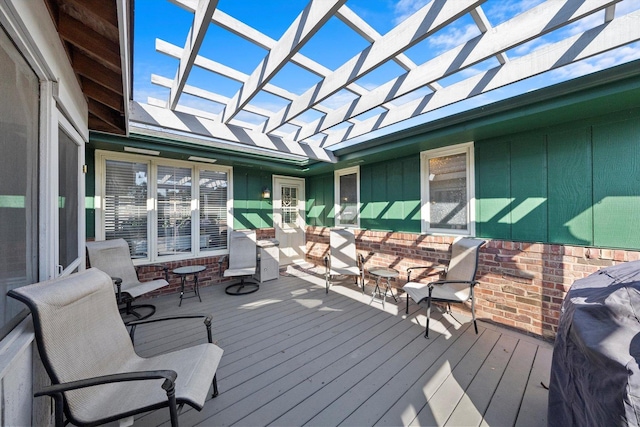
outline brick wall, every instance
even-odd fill
[[[552,340],[557,329],[561,305],[566,292],[574,281],[587,276],[601,268],[628,261],[640,260],[640,251],[615,250],[546,244],[490,240],[480,250],[478,273],[476,277],[481,283],[476,289],[476,313],[478,318],[510,327]],[[417,234],[356,230],[356,247],[365,259],[365,269],[377,266],[394,268],[402,274],[391,284],[400,289],[406,282],[406,268],[412,265],[423,265],[431,263],[447,264],[449,257],[449,247],[454,237],[432,236]],[[329,227],[307,227],[307,260],[322,265],[322,258],[328,253],[329,241]],[[455,304],[451,309],[468,311],[468,307]],[[365,273],[366,280],[372,279]]]
[[[231,282],[239,279],[235,278],[224,278],[222,275],[228,264],[226,261],[222,264],[222,271],[221,271],[219,262],[222,258],[226,258],[226,255],[213,256],[182,260],[165,262],[158,262],[153,265],[141,265],[137,269],[139,280],[143,282],[160,278],[164,278],[163,270],[154,266],[159,265],[166,267],[169,273],[169,286],[164,287],[139,298],[152,298],[161,295],[180,293],[180,276],[170,273],[173,269],[184,266],[197,265],[206,265],[206,270],[198,274],[199,284],[200,288],[212,285]],[[275,229],[272,228],[256,229],[256,236],[258,240],[263,239],[275,238]],[[192,277],[188,276],[187,292],[191,290]],[[87,260],[87,267],[89,267],[88,258]]]

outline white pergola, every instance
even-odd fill
[[[193,22],[183,47],[157,38],[155,50],[179,61],[174,77],[152,74],[152,83],[169,89],[168,99],[149,98],[146,103],[132,102],[130,114],[130,130],[139,134],[159,134],[170,131],[175,137],[214,147],[219,146],[281,158],[335,162],[332,147],[383,128],[635,42],[640,40],[640,12],[637,0],[546,0],[495,26],[483,9],[484,0],[433,0],[382,35],[350,8],[348,0],[311,0],[277,41],[219,9],[217,0],[168,0],[193,14]],[[365,48],[333,70],[301,53],[301,49],[333,18],[337,18],[368,43]],[[264,56],[249,75],[208,57],[201,50],[206,32],[215,25],[265,50]],[[411,58],[410,49],[431,37],[436,37],[469,15],[477,28],[476,35],[418,65]],[[206,87],[196,87],[188,84],[189,75],[195,66],[241,85],[232,97],[219,94]],[[273,83],[277,76],[290,63],[317,76],[319,80],[299,95]],[[390,62],[402,68],[402,73],[376,87],[359,83],[359,79]],[[186,94],[209,101],[222,107],[218,112],[195,109],[182,104],[180,99]],[[286,103],[284,107],[270,109],[254,101],[262,91],[280,98]],[[347,91],[342,104],[324,102],[335,95]],[[519,46],[538,42],[540,46],[517,55]],[[240,113],[249,113],[253,120],[239,120]],[[554,33],[552,43],[545,37]],[[572,31],[557,31],[572,27]]]

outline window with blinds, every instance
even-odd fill
[[[199,181],[199,204],[200,234],[200,249],[205,250],[226,249],[227,245],[227,220],[226,209],[228,196],[227,191],[227,186],[228,180],[227,173],[223,172],[206,170],[201,170]]]
[[[191,217],[192,181],[190,168],[175,167],[159,165],[157,169],[157,252],[158,256],[165,256],[183,252],[191,252],[192,221]]]
[[[129,243],[132,257],[144,258],[148,256],[147,250],[148,242],[147,212],[148,186],[148,164],[146,163],[110,160],[106,160],[105,171],[104,218],[105,236],[107,240],[122,238]]]
[[[124,238],[129,244],[133,258],[143,258],[150,261],[187,258],[201,255],[206,252],[227,250],[228,202],[230,198],[229,183],[231,168],[204,166],[195,163],[171,161],[149,158],[144,156],[115,154],[108,152],[97,152],[102,159],[104,184],[103,191],[104,208],[102,228],[106,239]]]

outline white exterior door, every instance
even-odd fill
[[[274,196],[273,200],[274,218],[274,223],[276,238],[279,242],[279,258],[280,265],[287,265],[297,261],[301,262],[305,260],[306,250],[305,225],[304,215],[305,203],[305,183],[304,179],[280,176],[274,176]]]

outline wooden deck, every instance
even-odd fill
[[[435,313],[429,340],[424,338],[424,308],[411,304],[410,316],[406,316],[404,294],[398,305],[388,299],[384,309],[379,301],[371,303],[371,294],[365,296],[349,281],[334,285],[327,296],[322,278],[307,271],[291,269],[277,280],[263,283],[258,292],[244,296],[226,296],[223,285],[201,289],[203,302],[188,298],[178,308],[178,294],[155,299],[159,315],[199,312],[213,313],[213,337],[225,352],[218,370],[219,397],[208,400],[201,413],[186,406],[180,416],[181,426],[267,426],[308,426],[439,425],[546,426],[547,392],[541,385],[549,382],[552,348],[548,343],[480,322],[478,336],[468,319]],[[137,329],[136,348],[142,356],[171,350],[206,340],[205,330],[200,321],[179,322],[170,328],[154,324]],[[159,410],[136,418],[135,426],[168,425],[168,410]]]

